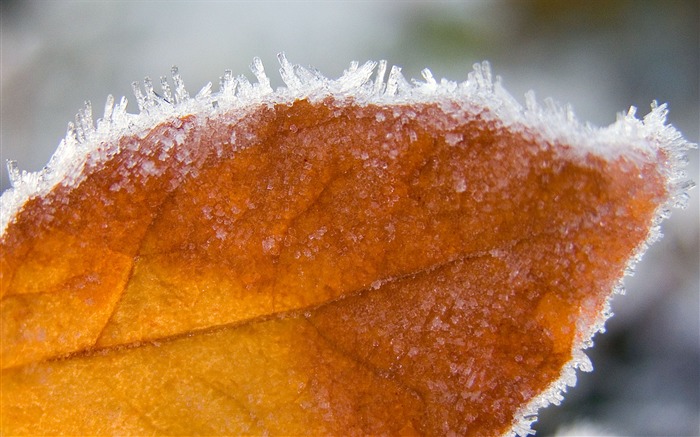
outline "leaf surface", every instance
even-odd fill
[[[573,136],[547,136],[536,123],[509,120],[498,107],[458,93],[440,97],[364,99],[356,95],[323,89],[301,95],[269,94],[227,105],[224,90],[214,106],[208,96],[184,101],[179,113],[168,113],[151,97],[140,117],[162,110],[139,128],[87,131],[83,165],[40,195],[29,196],[8,222],[2,238],[2,433],[9,434],[280,434],[494,435],[522,431],[530,410],[557,397],[573,367],[584,362],[580,351],[604,320],[607,301],[629,261],[643,247],[659,210],[673,197],[668,180],[672,160],[666,144],[632,136],[623,151],[604,152],[569,141]]]

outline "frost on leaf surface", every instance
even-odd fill
[[[352,63],[339,79],[328,79],[314,69],[294,65],[280,54],[280,74],[287,86],[273,91],[260,59],[251,64],[255,82],[226,70],[214,92],[210,83],[191,96],[176,68],[157,93],[150,78],[133,87],[139,114],[128,113],[126,99],[108,99],[102,118],[93,123],[91,106],[85,105],[44,171],[27,174],[10,165],[13,187],[1,197],[2,433],[143,434],[387,434],[462,435],[527,434],[539,408],[560,401],[566,386],[575,384],[575,369],[591,370],[583,351],[608,316],[607,301],[623,277],[658,233],[659,224],[690,186],[682,172],[683,152],[690,146],[665,120],[665,106],[656,106],[640,121],[632,110],[604,129],[578,123],[570,110],[536,102],[531,94],[522,108],[492,77],[487,63],[476,65],[465,82],[438,81],[425,69],[422,81],[409,81],[385,62]]]

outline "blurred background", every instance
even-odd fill
[[[474,62],[490,59],[494,73],[502,76],[506,87],[521,103],[525,92],[533,88],[539,98],[550,97],[561,103],[571,103],[580,119],[602,126],[614,121],[617,113],[634,104],[644,116],[652,99],[670,104],[670,120],[691,142],[699,142],[700,1],[696,0],[477,0],[461,2],[377,1],[373,2],[77,1],[2,1],[1,19],[0,170],[2,191],[9,186],[4,160],[16,159],[21,169],[38,170],[47,162],[83,101],[91,100],[98,118],[107,94],[131,96],[131,81],[168,74],[172,64],[178,65],[191,94],[211,80],[216,86],[225,68],[252,76],[247,68],[254,56],[262,57],[274,86],[281,86],[275,54],[284,50],[291,62],[315,66],[331,78],[339,76],[351,60],[385,59],[402,67],[406,77],[420,77],[421,68],[430,67],[435,76],[463,81]],[[607,323],[607,333],[596,337],[596,346],[590,353],[596,371],[582,375],[561,406],[543,410],[535,427],[539,435],[700,435],[700,358],[699,211],[697,188],[692,191],[688,209],[676,211],[664,225],[665,238],[653,246],[627,283],[627,294],[616,297],[612,305],[616,316]],[[690,152],[689,175],[698,182],[698,151]]]

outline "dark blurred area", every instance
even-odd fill
[[[614,121],[617,113],[637,105],[640,116],[646,114],[653,99],[670,106],[669,120],[693,143],[700,137],[700,0],[487,0],[456,2],[245,2],[189,1],[167,2],[5,1],[1,3],[0,153],[2,160],[17,159],[21,169],[38,170],[45,164],[65,133],[66,124],[87,99],[92,101],[97,119],[107,94],[131,96],[130,83],[147,75],[157,79],[177,63],[191,93],[219,77],[226,68],[246,75],[253,56],[261,56],[275,87],[281,85],[274,55],[283,50],[291,61],[316,67],[329,76],[338,76],[351,60],[383,59],[402,66],[407,77],[419,77],[421,68],[430,67],[435,76],[463,81],[474,62],[490,59],[495,74],[503,77],[505,87],[522,103],[524,93],[533,88],[539,98],[550,97],[561,103],[571,103],[580,120],[603,126]],[[544,409],[535,427],[539,435],[700,435],[700,215],[696,187],[685,210],[675,210],[663,228],[665,238],[651,248],[626,284],[627,293],[613,299],[614,317],[606,324],[607,334],[597,336],[590,354],[596,371],[580,376],[561,406]],[[698,182],[698,151],[689,152],[689,176]],[[4,164],[1,173],[3,190],[10,186]]]

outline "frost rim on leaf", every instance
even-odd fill
[[[340,100],[349,99],[360,105],[392,106],[419,103],[436,103],[458,118],[460,112],[480,114],[486,119],[495,120],[506,129],[517,131],[548,144],[565,144],[573,146],[566,152],[581,157],[591,154],[612,160],[622,155],[634,161],[644,157],[653,160],[660,151],[665,157],[665,165],[661,169],[666,179],[667,200],[657,210],[645,242],[637,247],[625,270],[626,275],[631,275],[646,249],[661,236],[660,226],[672,207],[685,207],[688,199],[687,191],[694,186],[682,168],[688,163],[684,152],[698,146],[685,140],[677,129],[666,123],[667,107],[653,102],[649,113],[641,119],[636,118],[636,108],[632,107],[609,126],[601,128],[579,122],[570,107],[561,107],[550,99],[538,104],[533,92],[526,93],[524,107],[503,88],[500,77],[493,77],[488,62],[476,63],[464,82],[459,83],[443,79],[438,82],[427,68],[422,71],[423,81],[405,79],[399,66],[392,66],[386,78],[387,61],[352,62],[339,79],[329,79],[315,69],[291,64],[283,53],[278,55],[280,75],[286,86],[273,90],[260,58],[254,58],[250,68],[257,81],[253,84],[244,76],[234,76],[230,69],[219,79],[219,92],[212,92],[211,81],[191,98],[176,66],[172,68],[170,80],[164,76],[160,78],[161,92],[156,92],[150,78],[145,78],[142,85],[135,81],[132,86],[139,113],[127,113],[127,100],[124,96],[117,103],[111,95],[107,97],[102,118],[93,121],[91,105],[88,101],[68,125],[66,134],[46,166],[38,172],[19,171],[15,161],[6,162],[12,187],[0,196],[0,234],[4,236],[6,229],[28,200],[45,195],[59,185],[77,187],[87,175],[83,170],[87,166],[106,162],[119,152],[118,138],[128,135],[143,136],[154,127],[168,120],[194,114],[203,120],[234,110],[240,118],[261,105],[288,104],[300,99],[319,102],[330,97]],[[583,350],[592,345],[592,336],[604,329],[604,323],[612,314],[609,309],[609,299],[623,289],[621,279],[609,297],[602,315],[575,339],[571,362],[565,365],[558,379],[520,410],[506,435],[529,435],[540,408],[560,403],[567,388],[576,384],[576,370],[591,371],[593,366]]]

